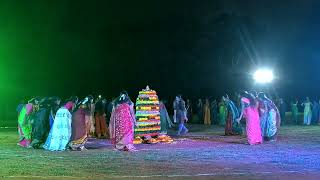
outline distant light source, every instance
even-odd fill
[[[264,84],[267,83],[271,83],[273,81],[274,77],[273,72],[271,70],[265,69],[258,69],[254,74],[254,80],[258,83]]]

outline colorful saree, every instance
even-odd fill
[[[211,125],[211,111],[209,102],[207,102],[206,104],[205,102],[204,109],[204,124],[207,125]]]
[[[231,100],[228,100],[228,102],[226,102],[227,106],[227,115],[225,131],[225,135],[241,135],[243,132],[241,125],[236,120],[238,117],[239,119],[240,114],[237,107],[235,105]]]
[[[226,123],[227,110],[225,105],[224,103],[220,103],[219,106],[219,125],[225,125]]]
[[[132,118],[131,112],[130,105],[126,103],[121,103],[123,104],[118,104],[114,109],[111,115],[110,123],[109,127],[110,133],[110,137],[116,149],[121,150],[130,150],[134,149],[133,144],[134,132],[133,128],[133,124],[134,120]]]
[[[259,103],[260,117],[261,130],[263,138],[267,141],[275,139],[276,137],[277,132],[281,122],[280,121],[280,114],[277,108],[273,103],[272,101],[264,100]]]
[[[31,113],[33,108],[32,104],[26,104],[21,110],[19,114],[18,121],[18,125],[19,141],[18,145],[22,147],[28,147],[30,146],[32,129],[31,123],[29,117],[28,117],[30,113]]]
[[[310,102],[305,102],[304,104],[303,102],[304,108],[304,125],[309,125],[311,124],[312,114],[312,108],[311,110],[312,103]]]
[[[173,123],[171,121],[166,108],[164,104],[161,101],[160,104],[160,122],[161,130],[161,134],[167,134],[168,130],[168,128],[173,126]]]
[[[66,147],[70,140],[71,134],[71,126],[72,116],[68,109],[64,107],[61,107],[56,114],[56,116],[48,137],[43,148],[47,150],[54,151],[62,151],[66,149]]]
[[[76,150],[80,149],[80,150],[84,149],[84,146],[87,141],[86,121],[85,116],[85,111],[84,109],[80,107],[79,109],[72,114],[72,126],[71,124],[72,129],[71,142],[70,140],[69,146],[70,146],[72,150]]]
[[[244,108],[244,110],[243,114],[246,120],[246,130],[248,142],[250,145],[261,144],[262,142],[262,137],[260,124],[260,120],[258,111],[257,107],[251,106],[250,104],[250,100],[247,98],[242,98],[241,100],[243,104]]]

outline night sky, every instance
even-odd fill
[[[127,90],[131,96],[135,97],[139,90],[149,85],[158,92],[160,98],[171,98],[178,93],[191,97],[217,96],[241,89],[250,89],[254,87],[249,75],[259,66],[273,67],[278,79],[269,87],[280,95],[288,97],[309,95],[315,97],[320,90],[319,80],[320,54],[319,48],[320,30],[320,1],[305,0],[284,0],[258,1],[254,0],[186,1],[112,1],[94,0],[86,1],[8,0],[2,0],[0,4],[0,39],[2,43],[0,47],[0,88],[2,103],[31,96],[50,96],[55,95],[66,97],[73,95],[83,96],[94,93],[101,93],[109,99],[118,95],[121,90]]]

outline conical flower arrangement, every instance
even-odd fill
[[[159,104],[159,100],[156,91],[152,90],[147,86],[146,88],[139,92],[139,95],[136,102],[136,122],[135,133],[135,137],[138,138],[150,139],[151,137],[155,137],[159,135],[161,127],[160,126],[160,117]]]

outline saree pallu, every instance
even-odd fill
[[[161,130],[160,130],[162,134],[167,134],[168,128],[167,117],[165,113],[166,112],[161,112],[160,110],[160,122]]]
[[[267,127],[264,135],[265,139],[266,140],[270,140],[275,139],[277,132],[278,128],[277,127],[277,114],[276,110],[272,109],[270,109],[268,113]]]
[[[56,116],[54,122],[47,139],[43,147],[44,149],[52,151],[62,151],[66,149],[66,147],[70,140],[71,136],[71,126],[72,116],[68,109],[67,110],[65,107],[61,107],[56,114]]]
[[[76,150],[82,147],[84,147],[85,143],[86,145],[87,139],[87,135],[84,135],[84,136],[76,140],[72,141],[70,141],[69,145],[72,150]]]
[[[85,114],[85,110],[82,108],[80,108],[72,114],[72,123],[71,125],[72,129],[72,133],[69,145],[73,150],[75,150],[83,146],[84,146],[87,141],[86,121]]]
[[[236,107],[234,103],[231,100],[227,102],[227,116],[226,125],[225,134],[228,135],[242,135],[243,131],[241,125],[241,124],[236,121],[240,114],[237,107]]]
[[[130,111],[130,107],[128,104],[124,103],[116,106],[111,115],[110,123],[109,127],[110,131],[110,137],[116,149],[123,150],[129,149],[127,150],[129,150],[133,148],[133,139],[134,135],[133,124],[133,120]]]
[[[89,114],[86,114],[85,117],[85,119],[87,123],[86,127],[87,131],[87,134],[90,136],[94,136],[95,134],[95,128],[94,119],[93,115]]]
[[[26,104],[21,110],[19,114],[18,121],[18,126],[19,140],[18,145],[24,147],[29,147],[30,145],[31,140],[32,126],[29,118],[28,117],[32,110],[32,104]]]
[[[160,105],[160,121],[161,131],[160,129],[161,134],[167,134],[169,128],[173,123],[171,121],[166,108],[164,104],[162,102]]]
[[[265,111],[261,111],[260,114],[260,120],[261,132],[263,137],[266,137],[266,133],[268,128],[268,123],[269,113],[266,109]]]
[[[51,112],[49,116],[49,121],[50,129],[51,129],[54,122],[54,116]]]

